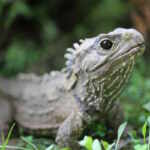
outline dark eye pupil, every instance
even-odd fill
[[[101,42],[100,44],[102,48],[107,50],[111,49],[112,45],[113,45],[112,41],[111,41],[107,39],[102,41]]]

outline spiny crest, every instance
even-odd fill
[[[75,43],[73,44],[73,48],[68,48],[66,49],[67,53],[63,56],[67,59],[66,62],[66,71],[70,74],[72,71],[72,67],[75,62],[76,55],[79,51],[80,47],[85,40],[80,39],[79,42],[80,43]]]

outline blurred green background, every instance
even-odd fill
[[[130,80],[129,85],[126,89],[121,98],[127,119],[134,124],[143,123],[145,119],[149,114],[150,110],[150,78],[149,55],[150,27],[150,4],[149,0],[77,0],[73,1],[69,0],[6,0],[0,0],[0,73],[5,76],[12,76],[20,72],[35,72],[40,74],[64,67],[65,61],[63,57],[66,48],[72,46],[72,43],[86,37],[94,36],[102,32],[107,32],[117,27],[125,27],[129,28],[133,27],[136,28],[144,34],[146,41],[147,49],[142,59],[139,59],[131,79]]]

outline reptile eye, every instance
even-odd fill
[[[109,39],[106,39],[102,40],[100,44],[103,49],[107,50],[111,49],[113,44],[112,41],[109,40]]]

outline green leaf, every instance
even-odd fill
[[[45,149],[47,150],[54,150],[54,145],[53,144],[51,145],[50,146]]]
[[[93,141],[92,137],[88,136],[85,136],[83,140],[78,143],[82,146],[83,146],[88,150],[92,150],[92,145]]]
[[[149,112],[150,112],[150,102],[149,102],[145,104],[144,103],[143,108]]]
[[[146,143],[146,136],[147,126],[147,122],[145,122],[142,128],[142,133],[144,140],[145,145]]]
[[[113,144],[109,145],[107,150],[112,150],[112,149],[115,145],[115,143],[111,143]]]
[[[63,150],[72,150],[69,148],[62,148],[64,149],[60,149]]]
[[[15,126],[15,124],[13,124],[10,129],[6,138],[4,141],[4,143],[2,143],[2,148],[0,150],[5,150],[9,141],[10,138],[12,134],[13,130]]]
[[[107,141],[101,140],[101,142],[105,150],[107,150],[109,146],[109,143]]]
[[[130,131],[129,131],[128,135],[129,133],[131,140],[134,144],[139,144],[140,143],[140,139],[138,139],[137,134],[138,133],[134,130]]]
[[[70,150],[66,148],[60,149],[59,149],[57,145],[53,144],[51,145],[45,149],[48,150]]]
[[[100,144],[99,140],[95,139],[92,145],[92,150],[102,150],[101,144]]]
[[[150,127],[150,115],[147,119],[148,126]]]
[[[150,149],[150,115],[147,119],[147,122],[149,127],[149,131],[148,142],[148,150]]]
[[[134,146],[134,150],[147,150],[147,144],[142,144],[144,145],[138,144]]]
[[[147,143],[148,147],[148,150],[150,149],[150,127],[149,129],[149,133],[148,140],[148,145]]]
[[[124,123],[119,126],[118,132],[117,141],[115,146],[115,150],[119,149],[118,148],[119,143],[122,133],[123,135],[123,131],[124,131],[127,124],[127,122]]]
[[[124,123],[119,126],[118,133],[118,137],[120,140],[120,138],[124,131],[126,127],[127,123],[126,121],[125,123]]]
[[[33,143],[33,137],[31,136],[27,137],[21,137],[21,140],[27,144],[29,145],[26,145],[30,147],[30,150],[32,148],[34,150],[38,150],[37,146],[34,144]]]

